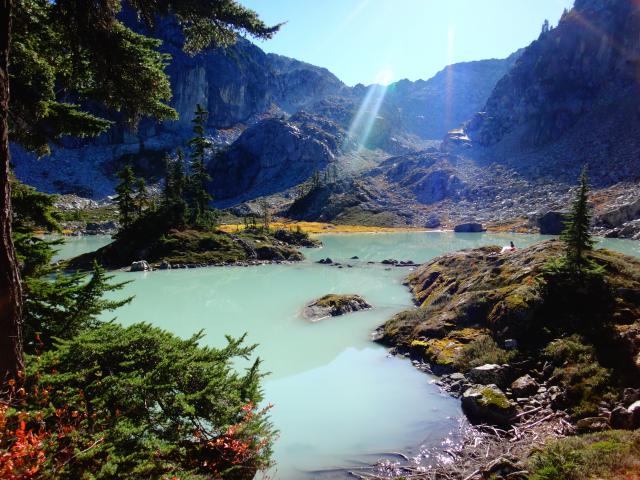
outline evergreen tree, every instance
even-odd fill
[[[136,181],[136,187],[135,200],[137,215],[141,216],[143,212],[149,205],[149,196],[144,178],[138,178]]]
[[[164,220],[170,228],[182,228],[186,225],[187,213],[188,209],[185,199],[187,180],[184,165],[184,155],[181,149],[177,149],[175,158],[169,159],[165,183],[163,211],[166,216]]]
[[[269,203],[264,199],[263,198],[260,202],[263,224],[263,229],[268,231],[270,227],[271,216]]]
[[[34,230],[44,228],[50,231],[60,231],[57,215],[53,207],[54,196],[37,191],[33,188],[14,180],[12,189],[14,210],[13,231],[17,257],[21,268],[20,272],[24,282],[24,321],[23,336],[27,352],[41,351],[53,347],[53,338],[70,338],[86,328],[98,326],[98,316],[104,311],[111,311],[129,302],[131,298],[119,301],[111,301],[103,298],[105,293],[122,288],[126,283],[110,284],[111,277],[106,275],[105,271],[96,264],[90,277],[84,274],[61,274],[51,261],[55,252],[55,247],[64,242],[60,240],[50,241],[44,240],[34,234]]]
[[[234,42],[239,32],[262,38],[270,38],[280,26],[266,26],[253,11],[244,8],[233,0],[201,0],[197,2],[178,0],[97,0],[89,3],[84,0],[49,1],[45,0],[0,0],[0,291],[5,295],[0,313],[0,378],[8,376],[16,378],[24,370],[21,339],[22,305],[22,284],[12,238],[12,219],[9,140],[13,141],[40,155],[48,154],[48,143],[67,135],[80,137],[97,135],[107,130],[112,122],[88,112],[81,105],[69,103],[68,98],[78,98],[85,104],[97,104],[120,113],[134,125],[145,114],[162,119],[176,118],[178,113],[166,103],[171,97],[170,82],[164,70],[171,57],[159,52],[160,41],[135,32],[120,21],[119,14],[124,3],[150,28],[159,17],[175,17],[184,34],[183,50],[194,53],[210,45],[225,46]],[[11,99],[9,88],[11,78]]]
[[[125,230],[129,228],[134,219],[137,210],[136,206],[135,191],[134,189],[137,181],[131,166],[127,166],[117,174],[121,181],[115,189],[117,193],[116,201],[119,209],[119,217],[122,229]]]
[[[589,233],[591,222],[591,214],[588,199],[589,189],[587,171],[586,166],[582,171],[580,178],[580,185],[573,201],[571,211],[567,218],[564,231],[562,233],[561,238],[565,245],[565,262],[568,269],[575,272],[582,272],[584,268],[590,266],[586,254],[593,249],[594,242]]]
[[[204,110],[199,103],[196,108],[194,119],[192,121],[194,124],[193,130],[196,135],[188,141],[188,145],[191,149],[190,160],[189,194],[191,202],[191,223],[197,225],[202,225],[207,223],[207,213],[209,209],[209,203],[212,198],[208,192],[207,187],[211,179],[206,169],[205,160],[206,149],[210,147],[210,143],[205,136],[205,129],[208,112]]]

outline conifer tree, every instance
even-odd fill
[[[580,185],[573,201],[571,211],[567,218],[565,229],[562,233],[561,238],[565,245],[565,260],[567,268],[571,271],[581,273],[585,267],[589,266],[589,262],[586,256],[587,252],[593,249],[594,242],[589,233],[591,221],[591,214],[588,200],[589,188],[587,170],[585,166],[582,171],[580,178]]]
[[[265,39],[271,38],[280,26],[266,26],[254,12],[243,7],[233,0],[201,0],[197,2],[177,0],[73,0],[57,1],[35,0],[0,0],[0,230],[0,292],[4,293],[0,310],[0,331],[6,332],[0,338],[0,377],[16,377],[24,369],[21,340],[22,304],[22,284],[13,243],[9,139],[40,155],[48,155],[50,142],[65,136],[95,136],[107,130],[113,123],[87,111],[82,105],[70,103],[68,99],[78,99],[120,112],[133,124],[146,115],[162,119],[176,118],[178,113],[166,103],[171,96],[171,86],[165,70],[170,57],[158,51],[160,41],[135,32],[119,20],[122,7],[125,3],[147,27],[153,27],[158,18],[173,16],[184,33],[183,51],[195,53],[210,45],[225,46],[234,43],[239,32]]]
[[[119,217],[122,229],[125,230],[129,228],[134,219],[137,210],[136,205],[135,192],[134,190],[137,180],[134,174],[132,167],[128,165],[117,174],[121,181],[116,187],[117,196],[116,200],[119,210]]]
[[[181,149],[176,149],[176,156],[168,161],[164,195],[164,210],[167,216],[164,220],[168,222],[168,225],[174,228],[183,228],[186,224],[187,212],[188,208],[185,199],[185,190],[187,180],[184,165],[184,155]]]
[[[188,141],[188,145],[191,149],[190,158],[189,194],[191,202],[191,220],[192,224],[197,224],[206,223],[206,213],[209,209],[209,203],[212,198],[207,189],[208,183],[212,180],[206,169],[205,160],[206,149],[210,147],[210,143],[205,136],[205,129],[208,113],[199,103],[196,108],[194,119],[192,121],[194,125],[193,130],[195,136]]]
[[[135,201],[137,214],[138,216],[142,215],[144,209],[148,207],[149,203],[149,197],[144,178],[139,178],[136,180],[136,184]]]

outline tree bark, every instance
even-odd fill
[[[19,373],[23,371],[22,318],[22,287],[12,237],[11,188],[9,176],[10,162],[8,117],[9,113],[9,54],[11,38],[11,20],[13,0],[0,0],[0,162],[0,227],[1,231],[0,260],[0,380],[11,378],[19,380]]]

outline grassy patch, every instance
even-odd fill
[[[458,364],[461,371],[467,371],[475,367],[487,364],[499,364],[509,363],[515,356],[517,352],[511,351],[507,351],[499,347],[492,337],[486,334],[481,335],[474,339],[463,348],[460,359]]]
[[[565,394],[567,407],[572,415],[577,418],[595,415],[598,410],[598,405],[602,400],[607,399],[612,395],[612,388],[613,378],[611,372],[600,364],[596,357],[594,348],[578,335],[573,335],[569,337],[555,340],[543,350],[543,355],[554,363],[556,367],[550,380],[554,384],[561,386]]]
[[[583,480],[592,479],[607,480],[622,479],[635,480],[640,478],[640,431],[610,431],[605,432],[561,439],[553,442],[548,445],[539,453],[533,456],[530,462],[529,468],[531,472],[530,480]]]

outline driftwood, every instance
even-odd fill
[[[361,480],[386,480],[400,477],[412,480],[480,480],[488,478],[496,469],[502,471],[502,478],[518,480],[527,477],[526,459],[535,451],[543,447],[547,441],[574,433],[575,429],[564,412],[553,412],[548,408],[540,406],[517,414],[518,422],[507,430],[484,424],[471,426],[465,420],[461,420],[460,429],[455,439],[438,448],[422,449],[419,454],[412,457],[395,452],[388,454],[401,458],[401,461],[380,460],[374,467],[367,469],[349,470],[352,476]]]

